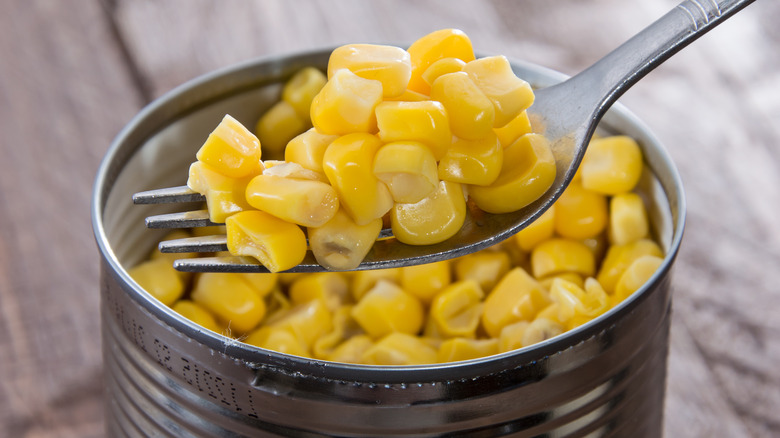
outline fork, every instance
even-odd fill
[[[489,214],[478,211],[469,211],[463,226],[456,235],[441,243],[423,246],[406,245],[393,238],[389,230],[384,230],[364,260],[355,270],[401,267],[454,258],[492,246],[515,234],[541,215],[560,195],[573,177],[598,122],[619,96],[649,72],[696,39],[745,7],[755,0],[686,0],[620,46],[580,73],[562,82],[536,91],[536,98],[528,113],[536,132],[541,132],[550,140],[557,165],[557,175],[550,189],[538,200],[517,212],[504,214]],[[269,272],[259,262],[249,257],[229,256],[225,257],[203,257],[175,260],[174,267],[180,271],[199,272]],[[165,253],[196,252],[203,253],[227,251],[227,239],[224,235],[180,239],[160,242],[159,249]],[[215,225],[209,221],[206,209],[153,216],[145,220],[148,228],[185,228]],[[135,193],[133,203],[140,204],[175,203],[205,201],[204,197],[185,186]],[[309,251],[303,262],[288,272],[309,272],[324,271]]]

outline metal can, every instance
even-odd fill
[[[161,236],[143,225],[145,216],[164,212],[165,206],[132,206],[131,195],[139,191],[183,184],[196,149],[226,112],[241,120],[254,120],[278,98],[283,81],[304,66],[326,67],[329,49],[289,56],[261,59],[204,76],[175,89],[143,109],[116,137],[101,165],[95,181],[92,212],[94,230],[101,257],[101,303],[108,432],[109,436],[302,436],[578,436],[661,437],[671,305],[670,272],[682,239],[685,211],[683,189],[676,168],[664,148],[645,125],[618,103],[601,122],[601,130],[629,135],[640,142],[647,165],[639,187],[648,202],[654,236],[667,252],[662,266],[640,290],[607,313],[582,326],[531,347],[475,360],[437,365],[386,367],[340,364],[285,355],[247,345],[196,326],[153,298],[130,278],[127,269],[142,260]],[[538,87],[561,81],[561,75],[535,65],[512,62],[517,74]]]

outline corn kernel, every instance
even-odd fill
[[[553,237],[555,230],[556,204],[553,204],[540,216],[525,228],[514,235],[514,240],[518,247],[524,251],[529,252],[540,243]]]
[[[382,144],[376,136],[360,133],[355,133],[343,136],[333,141],[326,151],[323,157],[323,165],[324,171],[331,184],[336,191],[342,208],[347,212],[358,225],[365,225],[381,217],[393,207],[393,199],[386,185],[374,175],[372,167],[375,156]]]
[[[410,102],[400,101],[388,101],[380,103],[376,109],[376,116],[380,139],[386,143],[398,141],[415,141],[423,143],[431,149],[436,160],[440,160],[444,155],[452,140],[449,120],[444,106],[439,102],[427,100]]]
[[[328,77],[332,78],[339,69],[346,69],[363,78],[379,81],[382,85],[383,97],[393,97],[401,95],[406,89],[411,75],[411,62],[409,53],[402,49],[394,46],[367,44],[351,44],[336,48],[331,54],[328,63]]]
[[[429,318],[435,326],[435,333],[441,337],[457,337],[474,338],[479,324],[483,305],[482,306],[483,291],[475,281],[467,280],[452,284],[441,290],[432,301],[429,313]]]
[[[503,56],[490,56],[474,60],[466,64],[463,69],[477,86],[488,98],[493,104],[495,111],[494,127],[501,127],[506,125],[529,107],[534,102],[534,94],[529,83],[516,76],[507,58]]]
[[[483,291],[491,291],[497,283],[511,268],[511,261],[509,255],[503,251],[479,251],[479,252],[460,257],[454,261],[454,271],[456,281],[460,281],[471,280],[476,282]]]
[[[307,169],[297,163],[280,161],[265,161],[264,164],[266,167],[262,174],[263,175],[284,178],[290,178],[313,181],[317,181],[325,183],[330,183],[324,173]]]
[[[515,350],[523,347],[523,335],[530,322],[528,321],[520,321],[504,326],[501,330],[498,338],[499,344],[498,346],[499,352],[505,352]]]
[[[595,237],[600,234],[606,229],[609,215],[608,210],[608,202],[605,196],[599,193],[585,189],[579,184],[571,183],[564,191],[556,202],[555,231],[562,237],[579,240]]]
[[[508,272],[485,298],[482,319],[482,324],[486,332],[492,337],[498,337],[504,326],[520,321],[531,321],[539,311],[549,305],[550,301],[541,285],[522,268],[517,267]]]
[[[464,71],[446,74],[438,77],[431,87],[430,95],[432,99],[441,103],[446,110],[450,123],[450,128],[455,136],[469,140],[478,140],[484,138],[492,133],[495,117],[495,110],[492,103]]]
[[[502,147],[506,147],[515,142],[517,139],[526,134],[532,133],[532,126],[528,115],[526,111],[523,111],[505,125],[499,128],[494,128],[494,132],[497,136]]]
[[[421,302],[415,297],[391,282],[380,280],[372,289],[368,291],[352,309],[352,316],[369,336],[375,339],[380,338],[392,332],[401,332],[409,334],[415,334],[419,332],[423,323],[423,308]]]
[[[525,347],[541,342],[561,334],[565,331],[562,325],[554,321],[544,318],[537,318],[528,325],[523,333],[522,345]]]
[[[158,259],[150,260],[143,262],[130,269],[128,273],[133,279],[141,287],[162,303],[169,306],[175,302],[183,295],[185,286],[181,277],[178,272],[166,258],[159,258]]]
[[[429,96],[408,89],[398,96],[384,98],[383,102],[393,101],[402,102],[415,102],[426,101],[431,100]]]
[[[439,348],[437,358],[440,363],[454,362],[468,360],[492,355],[499,353],[499,343],[498,339],[479,339],[481,340],[462,338],[453,338],[444,341]]]
[[[488,186],[470,186],[469,194],[479,208],[490,213],[506,213],[519,210],[537,199],[545,193],[552,184],[556,173],[556,165],[548,140],[537,134],[526,134],[511,145],[504,149],[503,165],[499,176],[494,183]]]
[[[552,275],[567,272],[572,272],[587,276],[592,276],[595,272],[595,259],[592,252],[582,243],[574,240],[559,238],[553,238],[541,243],[535,247],[531,254],[531,262],[533,274],[537,278],[543,278]]]
[[[234,275],[242,277],[245,281],[251,285],[259,297],[265,297],[275,290],[278,284],[279,274],[265,273],[235,273]]]
[[[238,121],[229,115],[225,115],[221,122],[208,137],[196,154],[196,158],[212,167],[223,175],[234,178],[239,178],[259,174],[262,170],[261,157],[262,153],[260,141]]]
[[[221,333],[221,328],[211,313],[207,309],[191,300],[182,299],[174,303],[171,307],[172,310],[178,313],[192,322],[204,328],[217,333]]]
[[[652,255],[644,255],[633,261],[625,270],[620,277],[615,287],[614,295],[616,299],[621,301],[636,291],[649,280],[652,275],[659,269],[663,262],[663,257]]]
[[[572,272],[565,272],[552,275],[538,280],[543,287],[549,291],[551,288],[553,283],[556,279],[560,279],[574,284],[581,288],[584,287],[585,280],[580,274]]]
[[[407,50],[410,55],[412,70],[408,88],[424,94],[429,94],[431,88],[425,81],[422,76],[431,64],[443,58],[456,58],[466,62],[474,60],[475,58],[471,42],[467,35],[458,29],[442,29],[428,34],[415,41]]]
[[[202,273],[197,278],[190,298],[213,313],[220,322],[231,330],[240,333],[248,332],[257,326],[265,315],[266,311],[265,303],[243,278],[226,273]]]
[[[363,333],[351,316],[352,305],[344,305],[332,311],[332,328],[329,332],[322,335],[315,340],[312,347],[313,356],[320,359],[326,359],[331,356],[336,348],[347,339]]]
[[[364,132],[371,133],[376,132],[376,118],[374,113],[376,106],[382,101],[382,86],[379,81],[362,78],[346,69],[337,70],[317,96],[313,99],[310,112],[313,125],[320,132],[326,134],[343,135],[355,132]]]
[[[336,191],[328,184],[322,182],[303,179],[280,177],[268,174],[263,174],[257,176],[250,181],[246,188],[246,195],[247,201],[250,205],[285,221],[308,227],[317,227],[323,225],[333,218],[340,205]]]
[[[656,243],[648,239],[642,239],[628,244],[620,245],[612,245],[607,251],[596,278],[606,291],[611,294],[615,291],[615,287],[623,273],[635,260],[643,256],[648,255],[659,257],[663,257],[663,251]]]
[[[381,280],[387,281],[395,284],[400,285],[401,268],[391,268],[387,269],[365,270],[355,272],[351,281],[351,290],[354,301],[358,301]]]
[[[296,305],[285,311],[277,313],[271,319],[270,316],[264,326],[289,331],[309,349],[318,338],[332,330],[333,319],[332,314],[328,309],[324,301],[315,299]]]
[[[281,95],[282,99],[291,105],[301,120],[307,124],[311,124],[310,117],[310,109],[313,98],[321,91],[327,81],[326,75],[319,70],[313,67],[305,67],[296,73],[284,84]]]
[[[298,265],[303,261],[307,250],[306,238],[303,232],[298,226],[261,211],[244,211],[229,217],[226,222],[227,228],[227,245],[231,254],[255,257],[270,271],[275,272],[286,270]]]
[[[282,157],[286,146],[289,141],[309,128],[310,124],[308,117],[306,119],[302,119],[293,106],[286,101],[282,100],[276,103],[263,114],[259,119],[256,125],[256,130],[257,136],[261,143],[266,156],[271,157]]]
[[[646,210],[641,197],[635,193],[626,193],[613,196],[610,200],[609,225],[608,233],[611,242],[620,245],[630,243],[649,236],[649,224]]]
[[[436,188],[439,182],[436,160],[430,149],[422,143],[411,141],[400,141],[386,144],[377,151],[373,165],[373,171],[375,176],[386,184],[395,202],[404,203],[416,203],[431,194]]]
[[[449,57],[447,58],[443,58],[436,61],[426,68],[422,75],[422,79],[430,86],[436,79],[444,74],[458,72],[463,70],[463,67],[467,64],[462,60],[457,58]]]
[[[309,350],[305,344],[295,336],[295,334],[285,329],[275,327],[263,326],[249,335],[244,341],[245,343],[269,350],[301,357],[310,357],[311,355]]]
[[[225,176],[220,173],[214,168],[203,162],[197,161],[191,164],[189,171],[188,186],[195,191],[205,195],[209,214],[209,221],[216,223],[224,223],[228,216],[251,208],[246,199],[245,191],[251,177],[234,178]]]
[[[389,334],[378,341],[366,350],[361,357],[361,362],[373,365],[399,365],[429,364],[437,362],[437,350],[425,343],[425,341],[417,337],[406,333],[396,332]]]
[[[331,312],[337,311],[346,301],[348,293],[348,283],[345,275],[337,272],[322,272],[318,273],[314,273],[301,277],[291,284],[288,293],[293,304],[301,304],[314,299],[322,300]]]
[[[583,187],[608,195],[614,195],[631,191],[639,180],[643,167],[641,150],[636,141],[627,136],[611,136],[597,139],[591,141],[583,157],[579,170]]]
[[[285,149],[285,161],[298,164],[305,168],[319,173],[323,172],[322,162],[325,151],[332,141],[339,137],[336,135],[331,135],[320,133],[315,128],[311,128],[292,139],[287,145]]]
[[[418,265],[406,266],[400,268],[400,273],[399,284],[403,290],[415,296],[425,303],[429,303],[439,291],[451,283],[451,279],[450,264],[448,260]]]
[[[436,190],[430,195],[417,203],[409,204],[395,204],[391,210],[391,227],[394,235],[400,242],[412,245],[427,245],[441,242],[455,235],[461,228],[465,220],[466,206],[462,186],[457,183],[446,181],[440,181]]]
[[[334,362],[347,363],[361,363],[363,355],[373,344],[372,339],[366,335],[355,335],[335,347],[331,353],[327,356],[327,360]]]
[[[492,133],[481,140],[470,140],[458,139],[454,141],[438,165],[438,175],[440,179],[454,182],[484,186],[492,184],[499,175],[503,162],[503,149],[496,136]]]
[[[380,234],[382,227],[382,219],[378,218],[364,225],[357,225],[347,213],[340,209],[336,213],[332,219],[322,226],[308,229],[309,244],[313,254],[318,263],[328,269],[337,270],[347,270],[356,268],[363,260]]]

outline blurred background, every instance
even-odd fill
[[[4,0],[0,2],[0,437],[98,437],[104,435],[100,340],[98,255],[91,228],[90,199],[95,172],[113,137],[145,104],[197,75],[253,58],[358,42],[406,44],[431,31],[452,26],[468,33],[477,51],[535,62],[571,75],[579,71],[675,6],[676,1],[630,2],[619,0],[460,0],[219,1],[215,0]],[[673,276],[674,304],[664,430],[668,437],[780,437],[780,224],[780,1],[759,0],[668,61],[623,96],[622,101],[654,130],[678,164],[685,186],[689,213],[686,234]]]

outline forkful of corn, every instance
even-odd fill
[[[616,150],[582,159],[600,118],[624,91],[668,57],[751,2],[747,0],[728,0],[718,5],[698,4],[692,9],[686,1],[583,72],[559,84],[534,91],[526,81],[516,76],[507,58],[500,56],[475,57],[470,39],[461,30],[445,29],[423,36],[405,50],[394,46],[355,44],[339,47],[331,53],[325,78],[317,69],[305,68],[286,83],[281,98],[257,123],[257,136],[227,114],[198,150],[186,186],[135,194],[134,203],[205,201],[208,209],[146,218],[149,228],[188,228],[225,223],[225,234],[162,242],[161,252],[230,252],[226,256],[186,258],[174,262],[177,270],[201,272],[301,272],[387,268],[426,263],[453,258],[490,247],[522,230],[551,206],[576,176],[586,184],[620,184],[620,175],[629,179],[642,172],[641,152],[618,141],[608,142]],[[266,160],[263,154],[274,154],[283,160]]]

